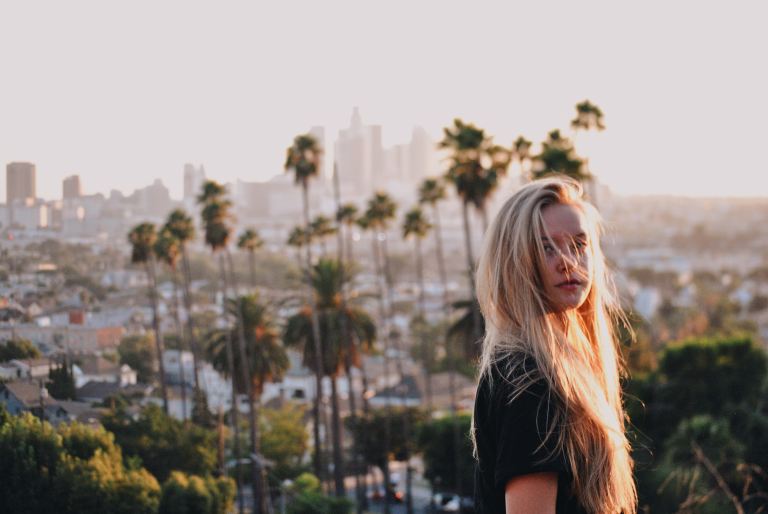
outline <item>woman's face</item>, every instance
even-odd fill
[[[541,265],[541,274],[546,296],[555,312],[579,308],[585,301],[591,289],[593,273],[592,255],[585,217],[579,207],[569,204],[552,204],[542,209],[542,219],[545,230],[541,237],[544,250],[544,261]]]

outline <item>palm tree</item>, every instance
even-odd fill
[[[307,238],[311,233],[309,206],[309,180],[318,175],[323,151],[315,137],[310,134],[304,134],[295,137],[291,146],[286,149],[285,171],[294,173],[295,183],[300,186],[302,191],[304,231]],[[316,392],[313,412],[314,416],[315,474],[322,480],[325,475],[322,456],[322,450],[320,436],[320,408],[322,392],[322,374],[316,371]],[[321,357],[323,353],[323,342],[321,337],[319,321],[316,305],[312,312],[312,323],[314,351],[315,359],[314,367],[317,371],[322,369]],[[305,245],[306,253],[306,277],[308,281],[309,297],[314,302],[311,280],[312,252],[311,245],[307,240]]]
[[[201,388],[199,380],[200,370],[199,364],[200,360],[200,351],[194,327],[194,321],[192,315],[191,272],[187,247],[187,243],[195,238],[195,227],[192,218],[182,209],[176,209],[170,213],[165,224],[164,228],[169,230],[178,242],[183,272],[183,295],[189,341],[193,357],[195,406],[207,411],[207,402],[206,397]],[[193,417],[195,412],[193,408]]]
[[[541,152],[533,157],[532,170],[533,178],[537,179],[554,174],[562,174],[581,182],[589,179],[591,176],[584,166],[584,161],[576,153],[573,144],[571,140],[561,135],[560,130],[553,130],[548,135],[547,140],[543,142]]]
[[[336,219],[340,225],[346,227],[346,254],[344,258],[347,263],[351,265],[354,261],[353,255],[352,236],[352,228],[357,219],[358,213],[358,209],[356,205],[352,203],[347,203],[337,208]]]
[[[605,129],[603,114],[600,108],[593,104],[589,100],[585,100],[576,105],[577,115],[571,122],[571,128],[574,130],[594,130],[601,131]]]
[[[511,160],[511,152],[502,146],[493,144],[492,137],[486,135],[484,130],[471,124],[465,124],[461,119],[454,119],[454,126],[444,128],[444,139],[439,143],[439,147],[450,151],[451,165],[445,178],[455,185],[458,193],[464,203],[465,210],[471,202],[481,215],[485,230],[487,230],[488,222],[487,203],[492,193],[498,188],[500,179],[505,176]]]
[[[280,337],[272,318],[266,306],[259,302],[256,295],[251,294],[227,301],[227,308],[231,315],[236,318],[241,325],[228,331],[218,331],[212,335],[208,349],[209,356],[214,367],[232,378],[233,386],[239,393],[248,395],[250,404],[254,406],[256,419],[261,409],[260,399],[266,383],[281,380],[289,365],[289,360],[284,348],[280,342]],[[241,331],[245,336],[248,361],[234,360],[234,369],[229,368],[227,342],[239,336]],[[269,512],[266,495],[266,478],[263,468],[260,468],[262,485],[261,512]],[[261,459],[260,437],[258,424],[252,456],[256,459]],[[242,382],[245,377],[249,378],[249,383]]]
[[[326,242],[327,237],[336,233],[336,228],[328,217],[321,215],[317,215],[312,221],[310,225],[311,233],[311,238],[320,242],[323,257],[325,257],[327,253]]]
[[[231,201],[226,198],[226,188],[213,180],[204,182],[202,191],[197,200],[202,206],[201,214],[205,233],[205,241],[214,254],[219,256],[220,277],[224,299],[228,296],[229,288],[227,274],[227,260],[231,264],[231,256],[227,250],[232,232],[231,225]],[[254,511],[260,514],[268,510],[266,490],[263,479],[263,472],[260,460],[256,458],[251,458],[252,485],[254,493]],[[238,357],[241,363],[248,363],[244,328],[242,320],[242,313],[237,311]],[[251,456],[256,455],[258,427],[253,404],[250,400],[248,406],[251,452]],[[233,423],[235,423],[236,455],[239,449],[237,439],[237,415],[238,409],[236,389],[233,384]],[[247,371],[247,365],[243,364],[240,368],[242,381],[248,392],[249,400],[252,398],[250,382]],[[234,352],[231,348],[231,365],[229,369],[234,373],[235,369]],[[242,507],[242,496],[239,491],[240,504]]]
[[[586,100],[576,105],[577,116],[571,121],[571,125],[574,135],[574,139],[578,131],[601,131],[605,129],[603,114],[600,108],[593,104],[589,100]],[[589,165],[589,159],[585,157],[584,164],[586,172],[589,176],[589,181],[591,192],[592,201],[595,202],[596,196],[594,177],[590,172]]]
[[[403,224],[403,237],[406,239],[413,237],[415,248],[417,278],[419,290],[418,303],[418,312],[417,316],[420,322],[425,322],[426,318],[425,313],[425,305],[423,263],[421,244],[422,241],[427,235],[432,226],[426,219],[421,208],[417,206],[406,213]],[[428,411],[432,411],[431,362],[424,362],[426,382],[427,404]],[[424,346],[425,342],[423,337],[420,345]],[[428,355],[424,351],[422,355]]]
[[[256,230],[251,228],[248,228],[240,234],[237,244],[239,249],[247,251],[249,255],[249,264],[250,280],[252,288],[256,288],[255,254],[255,251],[263,246],[263,241]]]
[[[393,291],[394,287],[389,262],[386,233],[390,224],[396,217],[397,204],[387,193],[379,191],[369,200],[365,215],[374,229],[375,241],[380,241],[381,265],[380,271],[383,277],[386,308],[383,308],[383,325],[385,329],[384,339],[385,343],[384,368],[384,375],[389,376],[389,340],[394,341],[398,355],[396,362],[398,376],[404,377],[402,362],[402,354],[399,342],[399,335],[389,327],[389,321],[392,317]],[[409,514],[413,512],[411,488],[411,466],[406,464],[406,509]],[[387,405],[387,411],[385,433],[385,446],[388,450],[390,443],[391,405]],[[409,440],[410,428],[406,422],[403,429],[405,433],[405,439]],[[389,470],[388,463],[385,467],[385,483],[389,485]],[[389,497],[385,493],[385,513],[389,512]],[[406,463],[410,457],[410,451],[407,450]],[[405,401],[403,396],[403,407]]]
[[[185,422],[187,418],[186,391],[187,387],[182,356],[184,349],[184,337],[180,315],[179,295],[177,269],[180,256],[180,246],[179,242],[168,227],[164,226],[160,231],[154,246],[154,251],[158,258],[167,265],[170,271],[174,298],[173,303],[173,307],[175,326],[179,343],[179,371],[182,399],[182,418]]]
[[[511,152],[513,160],[515,160],[519,163],[521,176],[524,181],[530,180],[530,171],[529,167],[531,160],[531,154],[530,152],[532,143],[520,135],[513,143]]]
[[[475,271],[475,262],[472,250],[472,240],[469,219],[469,206],[474,205],[482,215],[486,231],[488,223],[487,219],[486,204],[491,193],[497,188],[499,177],[505,173],[510,161],[510,152],[492,144],[492,138],[483,131],[472,124],[466,124],[459,119],[455,119],[453,127],[444,128],[444,137],[438,147],[450,150],[450,166],[446,175],[446,180],[453,184],[462,203],[462,214],[464,227],[468,274],[471,298],[476,298]],[[474,318],[474,342],[481,338],[479,313]]]
[[[309,244],[309,239],[304,228],[300,226],[297,226],[292,229],[286,242],[287,245],[296,248],[297,252],[296,256],[299,266],[299,270],[303,272],[305,269],[301,252],[304,245]]]
[[[313,370],[317,375],[330,377],[331,388],[334,476],[336,494],[340,496],[344,495],[341,428],[337,387],[337,380],[348,360],[359,365],[362,351],[369,349],[375,339],[376,331],[372,318],[363,309],[342,303],[342,292],[343,284],[346,280],[342,265],[336,260],[322,258],[312,267],[311,275],[314,302],[306,305],[297,313],[287,320],[284,335],[286,345],[302,348],[304,365]],[[315,352],[313,318],[318,317],[321,336],[324,342],[324,353],[319,357]],[[354,337],[358,344],[348,344],[350,335]],[[315,368],[319,361],[321,368]]]
[[[132,246],[131,263],[143,265],[148,281],[150,302],[153,313],[153,326],[160,379],[161,394],[164,412],[168,415],[168,400],[165,381],[166,380],[163,359],[163,342],[158,311],[157,286],[154,247],[157,237],[156,229],[154,224],[144,222],[132,228],[128,235],[128,240]]]

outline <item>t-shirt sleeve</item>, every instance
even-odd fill
[[[544,445],[541,444],[546,436],[552,414],[551,402],[544,381],[540,380],[527,387],[525,391],[510,402],[511,386],[502,380],[494,395],[494,409],[496,413],[494,427],[496,440],[495,485],[503,489],[508,481],[517,476],[534,473],[547,472],[569,472],[563,453],[554,453],[552,449],[557,438],[557,432],[551,434]]]

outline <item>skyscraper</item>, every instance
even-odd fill
[[[382,174],[384,165],[382,142],[382,131],[380,125],[364,126],[358,109],[356,106],[353,111],[349,128],[340,131],[335,149],[339,175],[342,183],[351,185],[354,191],[361,194],[367,194],[376,189],[384,186]]]
[[[206,178],[205,171],[203,166],[195,167],[193,164],[187,163],[184,166],[184,203],[194,206],[196,197],[200,192],[202,185]]]
[[[73,175],[68,177],[63,180],[63,199],[69,199],[78,198],[82,196],[82,192],[81,183],[79,175]]]
[[[9,206],[15,201],[25,202],[29,198],[36,199],[36,169],[34,163],[20,162],[13,162],[6,165],[6,185],[7,203]]]

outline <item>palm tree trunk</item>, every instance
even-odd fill
[[[473,338],[476,342],[480,337],[480,312],[473,306],[476,299],[475,266],[475,262],[472,250],[472,245],[471,232],[469,220],[469,214],[468,203],[464,202],[462,211],[465,236],[466,251],[467,255],[468,273],[471,297],[470,298],[473,320]]]
[[[256,408],[254,402],[254,394],[251,381],[250,362],[247,355],[242,305],[237,287],[234,283],[234,265],[231,253],[225,248],[224,252],[229,268],[229,275],[234,295],[238,341],[238,355],[240,362],[239,368],[241,375],[240,379],[244,385],[248,399],[249,430],[251,451],[250,458],[251,478],[253,494],[253,509],[256,514],[267,514],[266,498],[262,476],[261,464],[257,454],[258,442],[258,424]],[[225,275],[225,288],[227,287],[226,274]]]
[[[424,284],[423,267],[421,244],[421,239],[418,235],[415,237],[416,263],[417,279],[419,288],[418,307],[418,315],[425,328],[426,324]],[[427,344],[424,330],[422,329],[420,344],[424,361],[425,380],[427,401],[427,409],[428,413],[432,413],[432,383],[431,370],[432,360],[428,349],[426,348]]]
[[[249,270],[251,286],[255,293],[257,287],[256,280],[255,252],[252,248],[249,252]]]
[[[243,514],[245,509],[244,503],[242,471],[240,464],[240,437],[238,396],[235,381],[235,365],[232,339],[226,312],[227,284],[224,258],[220,254],[219,258],[220,278],[220,288],[222,295],[222,308],[221,315],[223,320],[225,320],[225,347],[228,369],[231,382],[231,400],[232,404],[231,413],[231,420],[233,425],[234,439],[233,448],[234,454],[238,509],[239,513]]]
[[[337,497],[345,497],[346,493],[344,483],[344,474],[342,454],[342,447],[341,426],[336,373],[329,376],[331,387],[332,430],[333,440],[334,479],[335,489],[335,493]]]
[[[186,422],[187,418],[187,406],[186,402],[187,396],[187,388],[183,364],[184,338],[183,330],[179,312],[180,308],[179,302],[177,269],[174,265],[170,270],[172,279],[174,299],[174,315],[175,325],[179,341],[179,372],[182,401],[182,420]]]
[[[311,275],[312,259],[311,242],[306,243],[306,278],[308,285],[309,302],[312,307],[312,313],[311,317],[315,359],[316,393],[313,416],[314,420],[315,458],[315,472],[319,479],[323,482],[325,472],[320,434],[320,412],[321,398],[323,393],[322,386],[322,377],[324,373],[322,362],[322,345],[318,312],[318,308],[311,282]],[[309,204],[308,185],[305,180],[302,184],[303,206],[303,215],[306,234],[310,234],[310,225]]]
[[[155,261],[154,256],[151,256],[149,261],[145,263],[145,270],[149,279],[149,289],[151,305],[153,316],[152,324],[155,337],[155,345],[158,362],[158,366],[162,400],[164,413],[168,416],[169,412],[168,399],[165,380],[166,380],[163,358],[164,348],[164,342],[162,338],[158,308],[157,280],[155,270]]]
[[[200,370],[199,366],[200,358],[199,348],[194,329],[194,322],[192,316],[191,279],[191,273],[186,245],[184,243],[181,247],[181,251],[183,271],[183,291],[184,301],[187,318],[187,327],[190,347],[192,351],[193,359],[195,396],[195,400],[199,401],[204,393],[201,388],[199,378]]]
[[[441,226],[438,208],[436,202],[432,204],[435,223],[436,248],[438,256],[438,269],[443,292],[443,303],[446,319],[450,317],[450,297],[447,285],[447,276],[442,243]],[[456,364],[455,359],[450,358],[450,344],[446,343],[446,351],[450,368],[449,373],[449,396],[452,407],[457,402],[456,395],[455,379],[456,371]]]
[[[401,390],[401,403],[403,410],[403,438],[405,442],[406,484],[406,510],[407,514],[413,514],[412,489],[412,477],[409,470],[410,466],[410,429],[407,411],[407,406],[405,394],[406,390],[404,386]],[[385,237],[382,242],[382,254],[387,295],[388,313],[390,319],[393,315],[393,290],[394,286],[391,273],[387,247],[387,240]],[[401,382],[404,382],[405,376],[403,366],[403,355],[399,336],[395,336],[392,341],[395,341],[395,348],[398,353],[396,361],[396,368]]]
[[[382,327],[384,347],[384,368],[383,373],[386,382],[389,377],[389,346],[390,340],[389,321],[387,315],[387,309],[385,303],[385,287],[382,286],[382,280],[385,280],[381,260],[379,247],[378,230],[373,230],[372,248],[374,260],[374,264],[377,278],[379,302],[379,315]],[[385,457],[382,468],[384,483],[384,514],[390,514],[390,499],[389,494],[387,494],[390,481],[389,460],[389,456],[391,445],[391,427],[392,409],[388,398],[385,405],[385,430],[384,453]]]

